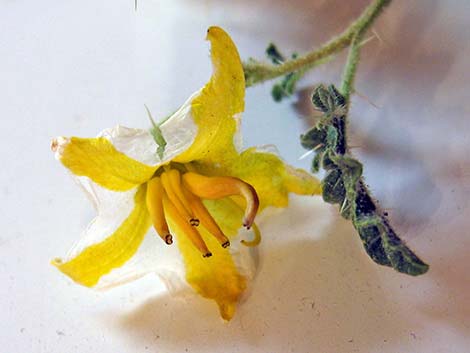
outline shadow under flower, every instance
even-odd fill
[[[431,334],[424,324],[424,312],[436,304],[433,299],[423,299],[423,293],[432,287],[435,294],[440,291],[429,277],[411,278],[374,264],[366,255],[351,225],[336,216],[331,207],[324,204],[319,200],[302,200],[294,198],[290,209],[264,222],[263,229],[266,238],[261,248],[261,261],[258,275],[253,285],[252,292],[241,305],[233,320],[225,324],[219,319],[216,307],[213,303],[194,296],[175,297],[165,296],[153,297],[122,314],[106,313],[102,319],[122,336],[127,336],[130,346],[141,347],[146,346],[161,351],[220,352],[236,348],[242,351],[259,352],[263,351],[288,352],[324,351],[329,352],[376,351],[395,351],[399,345],[408,344],[415,349],[421,344],[415,337],[424,338]]]

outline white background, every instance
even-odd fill
[[[431,267],[428,274],[414,279],[371,263],[351,225],[337,216],[336,208],[322,203],[320,199],[292,198],[292,208],[264,222],[259,271],[249,296],[228,325],[220,321],[215,304],[198,298],[182,300],[165,294],[154,276],[101,294],[75,285],[48,264],[51,258],[64,254],[94,215],[91,206],[49,150],[50,139],[58,135],[95,136],[101,129],[119,124],[147,128],[144,102],[158,118],[173,112],[194,91],[203,85],[210,75],[205,29],[214,23],[226,29],[238,45],[242,58],[261,57],[268,42],[273,40],[287,52],[305,52],[340,31],[361,11],[368,1],[317,0],[239,1],[140,0],[137,13],[132,0],[82,1],[0,0],[0,185],[1,205],[0,226],[0,344],[2,352],[387,352],[465,352],[470,350],[470,271],[469,254],[470,138],[469,1],[395,1],[374,27],[380,38],[366,44],[357,82],[357,91],[378,107],[355,95],[350,123],[354,153],[365,161],[367,182],[388,212],[399,234]],[[270,99],[270,83],[248,90],[243,129],[246,146],[275,143],[283,157],[294,165],[309,168],[309,159],[297,160],[303,152],[297,136],[312,124],[308,101],[298,97],[277,105]],[[339,83],[344,54],[331,63],[313,72],[301,82],[302,89],[319,82]]]

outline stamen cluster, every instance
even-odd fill
[[[198,230],[200,224],[225,248],[230,245],[230,241],[219,226],[203,203],[203,199],[213,200],[238,195],[244,198],[246,202],[246,207],[243,221],[243,225],[248,229],[252,226],[259,206],[259,200],[255,190],[251,185],[236,177],[209,177],[193,172],[182,172],[178,169],[166,166],[163,172],[159,171],[147,182],[146,204],[157,234],[169,245],[173,243],[173,237],[170,232],[167,220],[168,216],[175,223],[190,240],[195,247],[202,253],[203,257],[213,256]]]

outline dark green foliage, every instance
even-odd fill
[[[283,88],[280,84],[275,84],[272,89],[271,94],[274,100],[274,101],[279,102],[282,100],[285,95],[285,92]]]
[[[297,82],[304,74],[306,70],[297,70],[299,71],[292,72],[284,76],[282,80],[274,85],[271,92],[273,98],[276,102],[280,102],[283,98],[290,97],[295,91]],[[278,65],[282,64],[286,60],[284,56],[273,43],[270,43],[266,50],[266,54],[273,64]],[[298,56],[294,53],[291,57],[294,59]]]
[[[274,64],[278,65],[284,62],[285,60],[284,56],[280,53],[278,49],[275,45],[274,43],[270,43],[268,47],[266,49],[266,55],[270,58],[273,63]]]
[[[281,81],[281,82],[274,85],[271,92],[273,98],[276,102],[280,102],[283,98],[290,97],[295,92],[296,84],[303,74],[301,71],[297,71],[292,73],[287,74]]]
[[[327,133],[326,130],[319,127],[315,127],[311,129],[304,135],[300,135],[302,136],[300,137],[302,146],[307,149],[314,149],[316,150],[320,145],[324,146],[324,142],[326,138]]]
[[[357,229],[360,236],[366,251],[373,260],[379,264],[387,266],[392,266],[392,265],[385,252],[381,238],[380,232],[378,227],[374,225],[368,225]]]
[[[329,114],[339,113],[339,111],[344,111],[345,103],[345,99],[332,84],[326,88],[322,85],[319,85],[316,89],[312,96],[312,102],[317,109],[328,115]]]
[[[342,204],[344,201],[346,195],[346,191],[344,185],[341,172],[338,168],[333,170],[330,170],[322,181],[322,192],[323,200],[328,203],[335,204]]]
[[[379,264],[392,267],[397,271],[411,275],[419,275],[427,272],[428,266],[413,253],[397,235],[389,224],[385,213],[380,210],[372,198],[363,180],[362,174],[363,170],[362,164],[348,153],[346,133],[345,99],[332,84],[326,88],[321,84],[315,90],[312,96],[312,101],[315,107],[324,113],[318,124],[301,137],[301,145],[307,149],[313,149],[316,153],[312,163],[312,171],[317,172],[321,167],[327,171],[326,175],[322,182],[324,201],[333,204],[339,204],[341,215],[347,219],[351,219],[362,241],[366,251],[373,261]]]
[[[311,169],[312,173],[316,173],[320,170],[322,162],[322,155],[319,153],[317,153],[314,157],[312,163]]]

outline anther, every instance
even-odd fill
[[[230,196],[239,195],[243,197],[246,201],[246,206],[243,224],[248,230],[252,225],[259,206],[259,200],[255,190],[251,185],[235,177],[207,177],[191,172],[183,174],[183,182],[190,192],[204,199],[217,199]]]
[[[59,137],[52,139],[50,147],[52,152],[61,154],[61,150],[69,141],[70,140],[62,136],[59,136]]]
[[[167,234],[165,237],[165,243],[169,245],[171,245],[173,243],[173,239],[171,234]]]
[[[165,193],[163,196],[163,204],[164,210],[175,224],[180,228],[182,233],[189,239],[195,248],[199,250],[202,255],[206,257],[205,255],[210,254],[210,252],[207,246],[202,237],[199,233],[196,228],[191,226],[189,222],[181,215],[176,207]]]
[[[168,197],[175,206],[180,214],[193,226],[199,226],[199,220],[194,216],[191,208],[188,201],[185,196],[182,189],[180,174],[177,169],[172,169],[168,171],[163,173],[161,177],[162,183],[166,193]]]
[[[59,144],[58,139],[54,138],[51,142],[51,143],[50,147],[53,152],[56,152],[58,148]]]
[[[198,227],[200,223],[199,219],[193,218],[191,218],[189,222],[190,222],[191,226],[197,227],[197,225]]]
[[[212,253],[210,252],[208,252],[204,254],[203,255],[204,258],[208,258],[212,256]]]
[[[226,248],[230,246],[230,242],[228,239],[227,241],[221,244],[223,248]]]
[[[160,178],[156,177],[149,180],[147,184],[146,203],[154,228],[159,236],[162,238],[165,243],[169,245],[172,244],[172,237],[169,231],[168,224],[167,224],[163,207],[163,197],[165,193]]]
[[[226,247],[230,244],[228,239],[218,225],[209,212],[200,199],[184,187],[182,187],[183,192],[185,196],[189,202],[190,206],[194,213],[200,220],[205,229],[209,231],[210,234],[216,238],[223,247]]]

